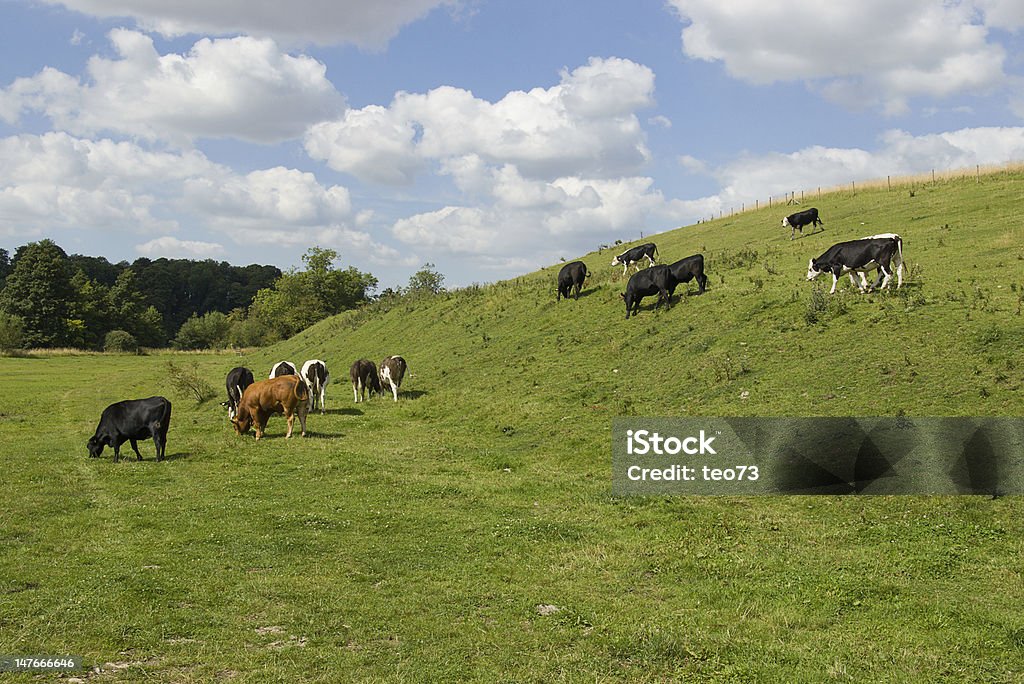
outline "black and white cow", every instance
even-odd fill
[[[819,218],[818,209],[813,207],[790,215],[782,219],[782,227],[791,227],[791,240],[793,240],[797,229],[802,233],[802,228],[807,225],[815,226],[824,224]]]
[[[309,411],[315,410],[318,401],[322,415],[325,413],[324,401],[326,385],[330,383],[330,375],[324,362],[320,360],[308,360],[303,365],[300,376],[306,384],[309,391]]]
[[[127,440],[141,462],[142,458],[137,445],[137,440],[153,438],[156,449],[156,461],[162,460],[165,454],[167,435],[171,413],[171,402],[159,395],[145,399],[128,400],[111,404],[103,411],[94,435],[88,440],[87,447],[91,458],[100,457],[105,446],[112,446],[114,453],[114,462],[119,461],[119,451],[122,444]]]
[[[837,243],[816,259],[809,259],[807,279],[809,281],[826,272],[833,274],[833,282],[830,294],[834,293],[839,277],[845,273],[849,273],[851,281],[862,292],[867,291],[867,283],[863,273],[877,269],[884,277],[881,283],[881,288],[887,287],[892,277],[892,265],[895,260],[899,265],[898,288],[902,283],[902,240],[897,237],[871,238]],[[854,272],[859,273],[862,282],[858,283],[854,276]]]
[[[705,292],[708,279],[704,272],[704,258],[702,254],[696,254],[680,260],[668,266],[671,273],[673,282],[669,284],[668,289],[670,296],[674,293],[677,284],[682,283],[687,283],[691,280],[695,279],[699,287],[698,294],[701,294]]]
[[[657,254],[657,246],[653,243],[647,243],[642,245],[632,248],[613,258],[611,265],[614,266],[622,264],[624,267],[623,275],[625,275],[629,267],[635,264],[638,272],[640,268],[639,263],[645,256],[649,261],[649,266],[655,265]]]
[[[233,420],[237,412],[237,408],[245,389],[254,382],[254,374],[250,369],[243,367],[235,367],[227,374],[226,381],[226,387],[228,399],[226,402],[221,402],[221,405],[228,408],[228,418]]]
[[[883,233],[870,236],[866,236],[861,239],[876,239],[889,238],[897,240],[899,250],[894,254],[892,263],[896,273],[898,282],[897,289],[902,286],[903,272],[902,237],[897,234],[893,233]],[[880,269],[873,285],[873,289],[878,289],[884,277]],[[866,288],[866,280],[862,273],[862,283]]]
[[[586,266],[583,261],[574,261],[564,265],[560,270],[557,277],[557,285],[558,295],[556,301],[560,301],[562,297],[569,298],[570,291],[574,290],[574,298],[578,300],[580,292],[583,286],[585,279],[590,276]]]
[[[655,308],[659,308],[663,301],[670,307],[670,298],[669,287],[674,288],[676,282],[671,273],[670,267],[666,265],[656,265],[631,275],[626,287],[626,292],[620,294],[626,304],[626,318],[637,313],[641,302],[644,297],[657,294],[658,300]]]
[[[395,402],[397,402],[398,392],[400,386],[407,369],[406,361],[400,356],[394,355],[386,358],[382,361],[379,369],[381,392],[391,391]]]
[[[381,392],[380,382],[378,377],[376,365],[371,361],[364,358],[354,362],[350,368],[350,377],[352,384],[355,402],[359,403],[361,394],[363,402],[366,396],[366,390],[369,389],[371,394]]]
[[[287,361],[281,361],[274,364],[268,377],[270,379],[287,375],[298,375],[295,364]]]

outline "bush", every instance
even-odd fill
[[[186,350],[205,349],[218,349],[226,347],[232,324],[228,317],[223,313],[214,311],[205,314],[201,317],[194,315],[184,322],[180,328],[174,340],[173,345],[176,349]]]
[[[138,353],[139,349],[138,343],[135,337],[129,333],[123,330],[113,330],[106,334],[103,348],[105,352],[124,353]]]
[[[0,351],[8,352],[23,348],[24,343],[24,322],[20,317],[0,310]]]
[[[187,366],[180,366],[169,360],[166,365],[166,370],[171,382],[172,386],[177,394],[195,399],[198,404],[215,396],[215,391],[208,381],[204,378],[200,371],[197,363],[193,362]]]

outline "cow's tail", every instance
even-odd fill
[[[297,400],[302,401],[308,401],[309,397],[309,392],[305,382],[297,376],[297,380],[293,392]],[[300,395],[299,388],[302,387],[302,392]]]

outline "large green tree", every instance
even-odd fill
[[[327,317],[355,307],[366,301],[377,286],[377,279],[369,273],[364,273],[353,267],[341,269],[335,265],[339,258],[337,251],[316,247],[311,248],[303,255],[304,271],[293,270],[280,276],[271,288],[264,288],[257,293],[250,308],[250,318],[258,321],[265,330],[267,342],[286,338]]]
[[[51,240],[46,239],[18,248],[13,269],[6,279],[4,290],[0,295],[0,308],[19,317],[24,323],[24,346],[29,347],[53,347],[74,344],[76,335],[75,330],[82,326],[71,319],[76,296],[68,266],[68,258],[65,252]]]

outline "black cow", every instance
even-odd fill
[[[669,284],[668,289],[670,296],[673,294],[678,283],[688,283],[690,280],[695,279],[699,288],[698,295],[705,292],[708,279],[704,272],[704,258],[702,254],[696,254],[680,260],[668,266],[671,273],[673,282]]]
[[[295,364],[288,361],[281,361],[274,364],[268,377],[270,379],[287,375],[298,375]]]
[[[171,402],[160,396],[143,399],[122,401],[110,405],[102,412],[100,421],[93,437],[89,439],[87,445],[90,457],[100,457],[105,446],[111,446],[114,451],[114,462],[118,462],[120,446],[128,440],[137,457],[140,462],[142,458],[137,446],[137,440],[152,438],[156,448],[156,461],[162,460],[165,453],[167,435],[171,413]]]
[[[802,233],[802,228],[807,225],[815,226],[824,224],[819,218],[818,209],[813,207],[806,210],[800,211],[786,217],[782,220],[782,227],[791,227],[791,240],[795,238],[795,233],[798,229]]]
[[[656,262],[657,248],[654,243],[648,243],[632,248],[613,258],[611,265],[615,266],[620,264],[624,265],[623,275],[625,275],[630,265],[637,264],[637,269],[639,272],[639,263],[642,258],[646,257],[649,261],[649,266],[653,266]]]
[[[559,271],[557,279],[557,285],[558,295],[556,301],[560,301],[562,297],[569,298],[570,291],[574,289],[574,299],[578,299],[586,277],[591,275],[588,271],[586,265],[581,261],[574,261],[564,265]]]
[[[902,240],[898,237],[870,238],[837,243],[816,259],[810,258],[807,275],[807,281],[813,280],[822,273],[829,272],[833,275],[833,282],[830,294],[834,293],[839,277],[845,273],[849,273],[851,282],[863,292],[867,290],[867,282],[863,273],[877,269],[884,277],[881,283],[881,288],[887,287],[892,276],[892,263],[896,261],[898,273],[898,287],[902,286]],[[862,277],[859,284],[854,277],[854,271]]]
[[[246,388],[254,382],[254,377],[253,373],[250,369],[243,367],[235,367],[226,375],[226,386],[228,402],[221,402],[221,405],[228,408],[228,415],[229,419],[233,419],[237,411],[238,404]]]
[[[350,368],[350,377],[352,384],[355,402],[359,402],[361,397],[365,401],[367,388],[370,390],[371,396],[375,393],[382,393],[377,367],[374,362],[364,358],[353,362]]]
[[[655,308],[659,308],[663,300],[670,307],[670,297],[669,288],[675,286],[676,282],[668,265],[655,265],[645,270],[635,273],[628,281],[625,293],[620,294],[626,304],[626,318],[637,313],[643,297],[658,294],[658,300]]]

